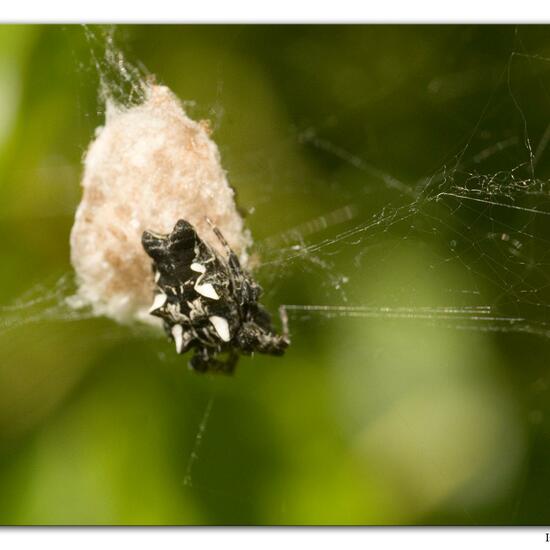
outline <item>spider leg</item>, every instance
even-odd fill
[[[234,350],[231,350],[227,356],[222,360],[214,360],[213,370],[227,374],[232,374],[237,364],[239,357],[238,353]]]
[[[230,249],[229,245],[222,234],[214,223],[207,217],[206,220],[207,222],[210,226],[218,239],[227,251],[228,253],[231,252],[231,247]]]
[[[284,335],[278,335],[268,329],[264,328],[252,321],[243,324],[237,336],[236,341],[241,352],[247,354],[251,354],[255,352],[272,355],[282,355],[290,343],[288,337]]]
[[[206,218],[207,222],[211,227],[216,236],[224,248],[226,252],[228,259],[229,265],[238,273],[242,273],[242,269],[238,258],[234,251],[231,248],[223,235],[215,225],[209,218]]]
[[[189,362],[189,367],[194,370],[202,373],[209,372],[218,372],[226,374],[232,374],[238,361],[239,355],[235,350],[231,350],[225,358],[220,360],[215,357],[215,351],[207,347],[203,347],[196,350],[195,353]]]
[[[189,361],[188,366],[193,370],[203,373],[208,371],[212,358],[207,347],[201,347],[196,350],[194,354]]]
[[[290,338],[288,322],[288,314],[286,309],[284,305],[279,306],[279,316],[281,321],[282,333],[282,337],[290,344]]]

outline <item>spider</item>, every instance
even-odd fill
[[[273,328],[270,315],[258,301],[263,290],[245,270],[219,230],[210,222],[211,227],[225,250],[226,258],[219,254],[200,238],[192,225],[181,218],[174,227],[172,232],[166,235],[145,231],[142,236],[142,246],[153,261],[153,272],[156,285],[154,300],[149,313],[161,318],[168,337],[175,342],[176,352],[182,354],[191,349],[195,351],[189,362],[189,368],[199,372],[215,371],[232,374],[241,353],[247,355],[257,352],[274,355],[282,355],[289,344],[288,323],[286,313],[282,306],[279,310],[282,327],[282,335],[277,334]]]

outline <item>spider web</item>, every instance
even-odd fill
[[[316,269],[325,273],[327,286],[337,291],[339,304],[286,304],[291,316],[318,314],[324,316],[382,317],[442,321],[457,321],[456,328],[525,332],[548,338],[547,254],[548,244],[546,232],[550,212],[548,180],[537,166],[545,154],[550,138],[550,125],[535,139],[529,133],[529,122],[514,91],[513,79],[514,65],[519,62],[548,64],[549,58],[512,51],[495,93],[502,86],[508,90],[511,112],[518,120],[518,133],[476,150],[491,103],[491,98],[463,147],[435,172],[415,182],[405,183],[322,136],[322,129],[308,128],[299,135],[300,142],[337,159],[382,185],[394,196],[398,206],[387,205],[360,224],[352,204],[308,222],[274,238],[268,238],[259,245],[266,259],[259,268],[271,272],[273,285],[289,268]],[[425,242],[439,240],[442,233],[448,238],[448,248],[439,252],[440,265],[457,264],[469,275],[462,282],[464,288],[449,288],[449,306],[420,306],[404,308],[381,305],[344,305],[351,300],[345,291],[345,284],[354,273],[368,271],[369,244],[389,232],[395,232],[401,240],[420,239]],[[353,254],[353,268],[347,262],[345,274],[338,274],[338,257]],[[332,226],[332,235],[319,239],[315,237]],[[351,227],[342,231],[339,227],[349,220]],[[464,296],[469,303],[463,306]]]
[[[486,94],[486,106],[469,121],[448,119],[442,123],[463,128],[461,139],[418,178],[397,176],[391,169],[373,163],[361,147],[333,139],[339,120],[347,121],[362,104],[337,107],[328,121],[298,124],[284,131],[279,144],[283,152],[298,151],[332,168],[333,181],[317,180],[310,170],[288,176],[277,186],[278,172],[262,163],[273,152],[260,148],[250,150],[239,168],[231,171],[236,180],[255,182],[254,201],[243,204],[250,213],[247,220],[256,238],[254,251],[258,259],[254,270],[265,291],[265,298],[273,312],[282,303],[288,312],[296,346],[318,324],[329,324],[330,330],[341,335],[370,322],[388,321],[387,330],[415,331],[419,325],[452,332],[497,333],[495,337],[537,338],[545,350],[550,336],[550,274],[549,251],[550,209],[549,166],[550,125],[530,105],[531,94],[546,98],[536,104],[547,104],[546,74],[550,68],[550,59],[538,53],[527,53],[518,32],[515,41]],[[128,106],[143,99],[143,84],[150,75],[146,67],[128,62],[114,39],[114,29],[84,29],[92,61],[99,78],[101,103],[108,96]],[[69,272],[49,286],[41,283],[2,308],[1,332],[47,321],[71,322],[91,317],[88,311],[74,309],[70,302],[75,285]],[[192,441],[184,474],[184,484],[198,491],[213,491],[205,472],[197,483],[195,477],[207,448],[208,426],[219,406],[209,394],[204,414],[196,405],[199,426]],[[479,84],[479,69],[434,77],[427,86],[435,101],[450,103],[453,94],[469,94],[469,81]],[[216,100],[209,104],[187,104],[192,113],[213,118],[214,128],[224,128],[223,87],[223,62]],[[497,497],[499,484],[508,487],[521,460],[520,450],[504,466],[501,481],[487,482]],[[466,518],[483,491],[469,490],[457,499]],[[313,206],[270,215],[270,201],[292,205],[311,201]],[[352,432],[365,429],[353,411],[342,412]],[[411,255],[412,272],[393,275],[392,271],[406,255]],[[366,291],[363,281],[372,282],[388,276],[389,281]],[[426,510],[441,497],[436,488],[426,499]],[[540,406],[528,410],[534,423],[540,422]],[[357,402],[344,382],[345,401]],[[322,348],[330,359],[343,348],[334,345],[334,351]],[[513,501],[518,503],[525,486],[520,484]],[[212,457],[205,462],[205,470],[212,470]],[[236,496],[227,492],[221,496],[230,500]],[[507,120],[500,129],[495,120]],[[225,150],[231,163],[232,150]]]
[[[304,148],[311,148],[365,175],[365,185],[382,185],[390,194],[390,200],[380,209],[369,212],[368,220],[358,204],[348,203],[256,242],[255,249],[262,260],[254,267],[264,279],[268,294],[288,277],[282,274],[294,269],[319,276],[320,288],[331,296],[331,304],[283,304],[293,317],[317,315],[328,317],[381,317],[444,321],[457,320],[456,327],[468,327],[477,330],[520,331],[548,337],[546,314],[549,302],[544,299],[547,238],[542,230],[550,212],[548,180],[538,176],[537,167],[550,142],[550,124],[533,146],[528,121],[513,90],[513,68],[517,60],[545,65],[550,63],[550,58],[512,51],[498,87],[507,87],[512,107],[521,122],[518,133],[476,150],[491,99],[461,149],[436,171],[415,182],[403,182],[390,173],[370,164],[357,153],[348,150],[323,137],[323,127],[309,127],[291,136]],[[368,256],[372,242],[391,231],[404,240],[418,238],[427,242],[444,232],[449,237],[447,250],[441,251],[441,264],[458,263],[472,274],[470,286],[449,290],[454,298],[446,305],[395,307],[388,305],[347,305],[351,300],[345,289],[351,275],[368,270]],[[124,105],[138,104],[144,98],[144,83],[153,75],[143,66],[129,63],[115,41],[115,28],[84,28],[92,61],[99,78],[98,116],[103,116],[102,108],[107,97]],[[87,318],[89,314],[76,311],[65,302],[75,293],[70,271],[63,275],[48,289],[41,283],[4,307],[3,328],[57,317],[61,320]],[[457,293],[473,300],[471,304],[461,305]],[[207,109],[211,115],[223,111],[218,104]],[[511,167],[495,170],[484,169],[499,164]],[[526,307],[530,315],[518,315],[518,309]],[[477,278],[488,284],[482,291]],[[24,311],[33,309],[33,314],[27,317]],[[261,195],[254,208],[262,205]],[[343,268],[337,262],[344,256]],[[351,254],[353,262],[346,261]]]

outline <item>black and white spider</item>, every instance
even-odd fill
[[[262,289],[242,267],[237,257],[216,227],[211,227],[226,251],[226,258],[216,252],[200,238],[191,224],[184,220],[179,220],[170,234],[162,235],[147,231],[143,232],[142,243],[146,253],[153,259],[153,270],[156,286],[154,299],[150,314],[162,318],[166,333],[175,343],[177,353],[181,354],[193,348],[194,354],[189,363],[190,368],[200,372],[215,371],[230,373],[234,370],[239,357],[239,352],[248,355],[257,352],[281,356],[290,343],[285,312],[281,307],[282,335],[276,334],[272,326],[270,314],[258,303]]]

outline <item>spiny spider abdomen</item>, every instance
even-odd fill
[[[241,266],[237,256],[231,249],[218,229],[213,230],[225,249],[227,258],[222,257],[200,238],[191,224],[184,220],[179,220],[170,234],[161,235],[146,231],[142,235],[142,245],[153,261],[153,270],[156,284],[155,295],[150,314],[162,318],[167,335],[175,342],[177,353],[181,354],[193,348],[194,354],[189,363],[190,368],[200,372],[215,371],[230,373],[234,370],[240,353],[248,355],[257,352],[274,355],[282,355],[289,344],[286,314],[281,307],[280,312],[283,331],[282,335],[276,334],[272,326],[270,314],[258,303],[262,289]]]

